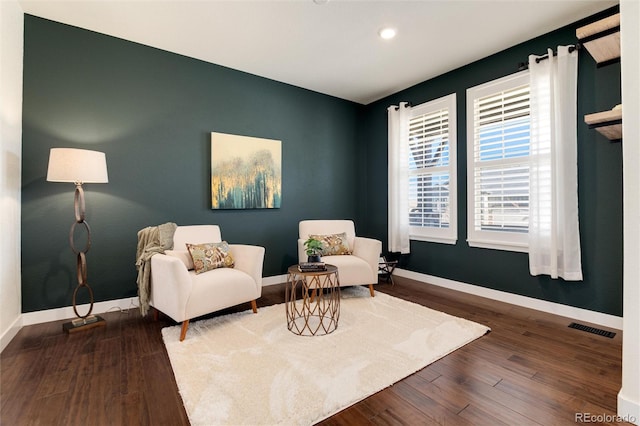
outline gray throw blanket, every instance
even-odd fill
[[[173,248],[173,239],[174,233],[177,227],[175,223],[169,222],[161,225],[144,228],[137,233],[138,239],[136,258],[136,268],[138,273],[137,280],[140,312],[142,316],[146,315],[149,309],[150,280],[151,266],[151,257],[158,253],[162,253]]]

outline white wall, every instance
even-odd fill
[[[622,0],[620,5],[621,19],[621,62],[622,84],[623,126],[623,178],[624,218],[623,233],[624,237],[623,308],[623,324],[622,387],[618,396],[618,415],[635,424],[640,424],[640,268],[640,126],[638,118],[640,114],[640,2],[636,0]]]
[[[21,198],[21,150],[22,126],[23,34],[24,21],[22,7],[14,0],[0,0],[0,174],[0,194],[1,198],[0,213],[0,350],[1,352],[19,330],[21,318],[20,230]]]

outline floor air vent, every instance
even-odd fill
[[[614,337],[616,333],[614,332],[604,330],[592,327],[577,323],[571,323],[568,327],[588,332],[606,337],[610,338]]]

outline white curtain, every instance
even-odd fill
[[[388,228],[389,251],[406,254],[410,252],[409,232],[408,183],[408,149],[407,145],[408,135],[408,117],[410,109],[407,102],[403,102],[397,107],[392,105],[388,109],[388,215]]]
[[[537,57],[532,55],[529,59],[531,101],[530,172],[529,262],[531,275],[549,275],[553,278],[561,277],[567,280],[577,281],[582,280],[582,274],[578,217],[577,176],[577,51],[569,52],[568,46],[558,46],[556,58],[549,48],[547,59],[536,62]]]

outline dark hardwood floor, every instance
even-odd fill
[[[490,333],[430,365],[417,373],[323,421],[321,425],[361,425],[365,424],[410,425],[437,424],[470,425],[565,425],[578,423],[582,420],[603,420],[592,424],[615,424],[617,394],[621,384],[621,332],[612,339],[567,327],[572,320],[396,277],[396,285],[380,284],[375,289],[445,312],[485,324],[493,328]],[[24,327],[1,354],[0,409],[0,425],[189,425],[160,334],[160,329],[174,323],[162,315],[157,323],[149,317],[141,318],[137,309],[127,311],[104,314],[108,326],[70,335],[62,333],[62,321]],[[264,287],[259,307],[284,301],[284,285]],[[249,309],[248,304],[222,313]]]

